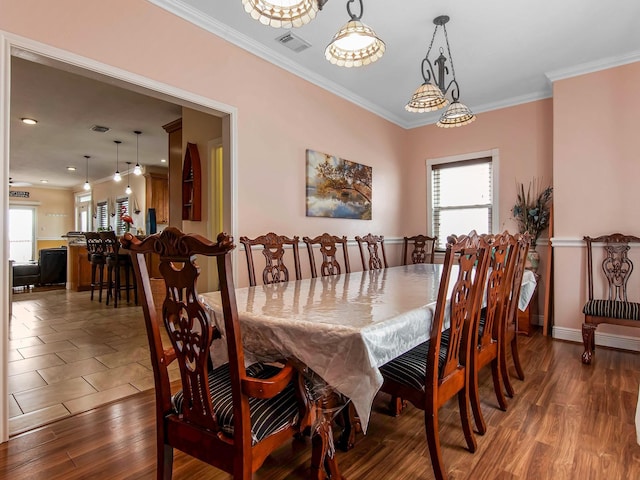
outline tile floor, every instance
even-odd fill
[[[72,292],[61,288],[43,291],[38,290],[14,292],[10,327],[8,380],[9,394],[9,428],[11,436],[68,416],[85,411],[153,387],[153,377],[148,346],[141,307],[122,300],[117,308],[97,302],[97,294],[92,302],[89,292]]]

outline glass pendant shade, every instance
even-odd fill
[[[245,11],[251,15],[251,17],[263,24],[276,28],[284,28],[299,27],[308,23],[314,19],[319,9],[318,0],[242,0]]]
[[[87,191],[91,190],[91,186],[89,182],[87,181],[86,181],[83,187],[85,191]]]
[[[436,125],[445,128],[460,127],[471,123],[477,118],[466,105],[456,101],[451,104],[443,114]]]
[[[364,66],[374,62],[383,56],[386,49],[385,43],[377,37],[375,33],[371,28],[357,20],[351,20],[339,30],[325,50],[325,56],[327,60],[333,64],[349,68]]]
[[[404,109],[410,112],[423,113],[437,110],[446,106],[449,102],[438,87],[430,83],[423,83],[414,93]]]
[[[133,171],[134,175],[138,176],[142,174],[142,170],[140,165],[139,162],[139,137],[142,132],[140,131],[134,131],[134,134],[136,134],[136,164]]]
[[[118,166],[119,166],[119,146],[122,142],[117,140],[113,142],[116,144],[116,170],[113,178],[115,182],[119,182],[121,181],[121,177]]]
[[[125,188],[125,192],[128,196],[129,195],[132,193],[132,190],[130,186],[128,185],[126,189]]]

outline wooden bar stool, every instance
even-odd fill
[[[84,232],[88,254],[88,260],[91,266],[91,292],[90,299],[94,300],[94,291],[97,286],[99,290],[98,298],[100,303],[102,300],[102,293],[104,273],[104,269],[106,262],[105,254],[103,244],[100,233],[94,232]],[[98,272],[98,281],[96,281],[96,275]]]
[[[121,291],[125,289],[127,303],[130,303],[130,290],[134,290],[134,301],[137,306],[137,285],[133,273],[131,259],[129,255],[119,253],[119,243],[114,231],[99,232],[103,243],[106,261],[107,271],[107,281],[108,289],[107,293],[106,304],[109,305],[110,298],[113,298],[114,307],[118,307],[118,301],[121,297]],[[123,277],[125,284],[121,284]]]

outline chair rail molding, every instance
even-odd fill
[[[550,239],[550,240],[554,248],[562,248],[566,247],[579,248],[585,248],[586,244],[583,238],[573,237],[554,237]],[[631,244],[630,247],[633,248],[640,248],[640,245]],[[538,244],[542,243],[539,240]]]

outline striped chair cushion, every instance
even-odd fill
[[[276,396],[270,399],[249,398],[251,416],[252,432],[252,443],[256,444],[268,436],[297,422],[299,410],[294,386],[291,382],[285,389]],[[219,424],[226,435],[233,438],[233,404],[230,381],[230,373],[228,363],[210,372],[208,383],[213,405]],[[274,366],[259,364],[255,364],[247,368],[247,376],[264,379],[274,376],[280,369]],[[184,399],[182,389],[172,397],[172,403],[176,414],[181,412]]]
[[[400,384],[405,385],[418,390],[425,390],[427,353],[430,345],[430,340],[415,347],[411,350],[383,365],[380,369],[383,376]],[[439,355],[439,375],[441,374],[446,358],[449,343],[450,333],[450,328],[442,332],[441,345]]]
[[[590,300],[583,306],[583,312],[585,315],[594,316],[615,318],[619,319],[640,320],[640,303],[606,300]]]

